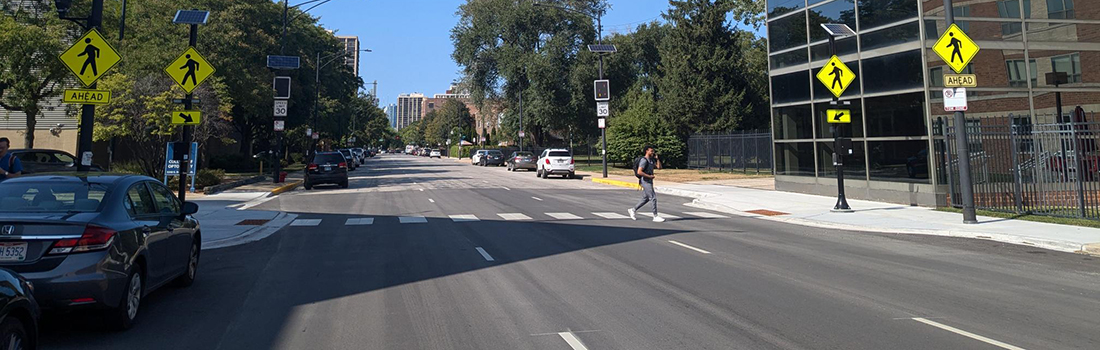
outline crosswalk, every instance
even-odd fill
[[[595,212],[578,214],[566,212],[547,212],[540,215],[520,213],[498,213],[493,217],[485,217],[486,220],[521,221],[586,220],[630,220],[629,216],[615,212]],[[322,225],[322,221],[333,220],[339,220],[345,226],[363,226],[374,225],[377,220],[392,220],[392,217],[377,218],[373,217],[356,217],[354,218],[324,219],[298,219],[291,222],[290,226],[297,227],[313,227]],[[676,214],[661,212],[660,216],[670,220],[682,219],[686,216],[705,219],[718,219],[729,218],[729,216],[708,212],[685,212]],[[444,218],[456,223],[478,222],[484,219],[473,214],[452,214]],[[399,216],[397,221],[401,224],[427,224],[431,218],[423,216]],[[652,217],[652,213],[636,213],[640,219]]]

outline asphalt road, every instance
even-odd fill
[[[809,228],[723,214],[685,206],[689,199],[660,195],[661,212],[679,217],[664,223],[619,218],[640,196],[639,192],[596,184],[585,180],[537,179],[534,173],[510,173],[501,168],[483,168],[448,160],[391,155],[376,157],[353,174],[349,190],[332,187],[290,192],[254,208],[295,212],[299,220],[267,239],[247,245],[204,251],[197,282],[188,289],[163,289],[146,298],[137,327],[124,333],[104,332],[92,314],[54,315],[44,323],[45,349],[856,349],[1098,349],[1100,341],[1100,262],[1089,257],[990,242],[939,237],[857,233]]]

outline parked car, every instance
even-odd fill
[[[479,158],[479,165],[483,166],[487,166],[491,165],[496,166],[501,166],[505,163],[504,156],[502,152],[498,150],[489,150]]]
[[[24,278],[11,270],[0,268],[0,349],[36,349],[38,341],[38,322],[40,315],[39,307],[33,295],[34,286]]]
[[[350,170],[354,170],[358,168],[358,163],[355,157],[350,149],[339,149],[338,152],[345,158],[347,166]]]
[[[362,148],[352,148],[351,150],[356,159],[356,160],[360,165],[365,164],[366,160],[369,156],[368,151]]]
[[[542,152],[537,162],[538,166],[536,171],[536,175],[545,179],[552,175],[561,175],[566,178],[575,178],[574,160],[569,150],[565,149],[547,149]]]
[[[191,216],[199,210],[194,202],[182,202],[164,185],[151,177],[134,175],[105,175],[87,176],[68,175],[35,175],[11,179],[0,183],[0,233],[0,265],[23,275],[34,287],[35,298],[43,309],[104,308],[107,324],[114,329],[127,329],[134,324],[144,297],[154,290],[171,282],[180,287],[190,286],[196,278],[201,242],[200,223]]]
[[[537,170],[537,160],[532,152],[524,151],[520,152],[513,152],[506,160],[507,171],[515,171],[520,169],[527,170]]]
[[[426,148],[424,148],[420,150],[419,155],[425,157],[431,156],[430,155],[430,149]]]
[[[59,150],[43,149],[15,149],[8,152],[21,161],[25,174],[63,172],[71,172],[76,170],[75,156],[67,152]],[[102,171],[101,167],[94,165],[90,168],[94,171]]]
[[[343,188],[349,188],[348,171],[348,162],[341,152],[316,152],[308,161],[303,185],[306,190],[311,190],[315,185],[322,184],[336,184]]]
[[[432,158],[441,158],[441,154],[440,150],[434,149],[430,151],[429,157]]]
[[[489,152],[487,151],[489,150],[477,150],[472,153],[471,154],[471,165],[479,165],[480,163],[480,159]]]

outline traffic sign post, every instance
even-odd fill
[[[201,111],[193,110],[195,111],[176,111],[172,113],[171,120],[171,124],[176,125],[184,125],[185,127],[189,125],[199,125],[201,122]]]
[[[164,72],[186,92],[190,94],[209,77],[217,70],[193,47],[190,47],[165,68]]]
[[[102,37],[98,31],[102,25],[103,11],[103,0],[91,0],[91,8],[84,27],[87,32],[71,48],[58,57],[82,83],[90,89],[96,89],[95,81],[121,60],[120,56]],[[80,116],[77,146],[77,156],[80,160],[76,165],[77,171],[86,172],[91,169],[93,157],[92,149],[95,105],[84,103],[82,107]],[[64,20],[63,14],[59,12]]]
[[[855,79],[855,75],[836,55],[836,37],[856,35],[850,28],[842,24],[820,24],[829,35],[829,48],[831,57],[816,75],[817,79],[835,96],[830,103],[833,108],[828,110],[826,116],[827,121],[831,126],[834,136],[834,152],[833,156],[837,174],[838,200],[832,211],[837,212],[853,212],[846,199],[844,180],[844,156],[851,153],[851,140],[844,137],[844,131],[851,121],[851,111],[847,109],[837,109],[841,103],[839,99]],[[850,101],[845,101],[843,105],[850,105]]]
[[[288,108],[288,100],[274,100],[274,117],[286,117]]]
[[[827,122],[831,124],[851,124],[851,114],[850,110],[844,109],[828,109],[827,112]]]
[[[977,80],[976,75],[972,74],[944,74],[943,77],[945,87],[977,87]]]
[[[609,103],[607,102],[597,102],[597,116],[602,118],[603,117],[609,117]]]
[[[956,89],[954,95],[959,95],[958,90],[962,90],[963,105],[954,112],[954,120],[956,148],[958,163],[963,219],[965,224],[977,224],[974,202],[973,186],[965,114],[965,89]],[[954,22],[954,11],[945,11],[945,17],[948,28],[934,45],[933,50],[957,73],[962,73],[981,48],[969,38]],[[944,0],[943,8],[949,9],[953,8],[953,0]],[[946,110],[948,101],[946,93],[944,102]],[[956,199],[952,197],[952,203]]]
[[[837,98],[841,97],[844,92],[855,79],[855,75],[837,56],[833,55],[827,63],[822,68],[815,77]]]
[[[185,91],[186,95],[183,101],[184,111],[175,111],[171,117],[172,124],[182,125],[181,138],[183,142],[192,142],[191,130],[194,125],[198,125],[201,121],[201,112],[193,109],[193,91],[207,79],[216,70],[195,49],[197,44],[198,24],[205,24],[209,13],[205,11],[192,10],[178,11],[173,23],[189,25],[189,33],[188,48],[178,57],[165,68],[165,73]],[[188,174],[181,171],[178,192],[178,197],[181,202],[186,200],[186,182]],[[186,157],[180,161],[180,168],[186,168],[196,159],[190,159]]]

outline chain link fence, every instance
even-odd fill
[[[1097,149],[1100,136],[1100,122],[1074,122],[1043,124],[1031,124],[1029,118],[1001,117],[968,120],[966,127],[976,209],[1004,212],[1093,219],[1100,219],[1100,154]],[[958,159],[956,155],[955,127],[941,118],[936,122],[937,134],[946,135],[937,142],[938,162],[942,178],[949,187],[949,204],[961,208],[958,168]]]
[[[764,131],[746,131],[729,134],[698,134],[691,136],[688,140],[688,148],[687,167],[693,169],[700,169],[716,171],[734,171],[759,174],[772,172],[773,166],[773,157],[772,136],[770,132]]]

